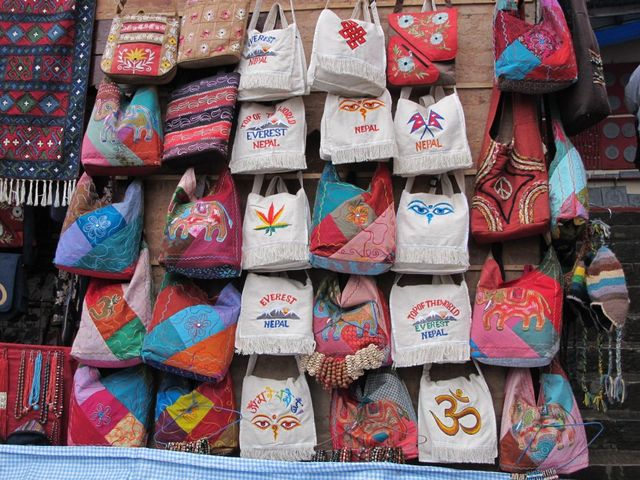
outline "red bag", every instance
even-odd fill
[[[17,248],[22,247],[23,243],[24,229],[24,214],[22,206],[16,206],[5,203],[0,203],[0,248]]]
[[[549,229],[550,215],[548,175],[542,147],[535,97],[518,94],[503,94],[494,86],[484,138],[475,182],[475,191],[472,199],[471,226],[473,236],[477,243],[502,242],[542,234]],[[497,134],[506,124],[503,119],[496,119],[498,110],[505,111],[509,106],[512,110],[513,129],[509,141],[497,140]]]

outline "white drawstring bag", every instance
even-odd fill
[[[288,193],[286,185],[280,176],[271,179],[264,197],[260,193],[264,177],[260,174],[254,178],[253,191],[248,195],[243,225],[242,268],[246,270],[266,272],[286,270],[297,270],[309,268],[309,245],[310,211],[306,194],[303,187],[302,174],[298,172],[300,187],[295,194]]]
[[[470,357],[470,347],[469,343],[472,313],[467,285],[463,278],[460,285],[455,284],[451,276],[432,276],[432,284],[398,285],[401,276],[397,276],[390,293],[390,310],[392,326],[392,354],[394,367],[407,367],[432,363],[455,363],[468,361]]]
[[[409,176],[427,174],[438,174],[453,170],[471,168],[474,164],[467,138],[464,112],[455,87],[452,94],[445,95],[443,87],[432,87],[431,94],[421,97],[419,103],[409,100],[411,88],[403,88],[397,104],[394,120],[395,134],[398,146],[398,153],[394,160],[394,175]]]
[[[239,440],[241,457],[250,458],[292,461],[311,460],[314,454],[314,448],[317,442],[312,401],[307,382],[303,372],[298,364],[299,377],[282,380],[257,377],[253,373],[257,359],[257,355],[251,355],[242,387],[241,418]]]
[[[273,4],[265,21],[262,33],[255,28],[261,11],[261,0],[256,0],[256,2],[247,32],[248,37],[237,70],[241,75],[238,91],[238,101],[267,101],[280,100],[309,93],[310,88],[307,84],[307,65],[302,40],[297,26],[293,1],[290,0],[291,14],[293,23],[289,24],[285,16],[282,6],[278,3]],[[280,15],[281,29],[275,29],[276,19]]]
[[[433,186],[428,193],[411,193],[415,177],[408,178],[397,209],[396,252],[395,262],[391,270],[401,273],[440,274],[463,273],[469,268],[468,236],[469,232],[469,209],[464,190],[464,174],[460,171],[455,171],[454,176],[460,192],[455,192],[448,174],[440,175],[442,193],[436,194]]]
[[[386,61],[385,38],[380,22],[375,0],[369,5],[368,0],[357,0],[351,18],[344,20],[328,9],[328,1],[317,22],[308,74],[308,80],[313,91],[325,91],[333,94],[347,96],[381,96],[386,85]],[[357,19],[362,14],[363,20]]]
[[[244,284],[240,314],[236,331],[235,345],[237,354],[259,354],[282,355],[311,354],[316,349],[312,326],[313,316],[313,287],[308,275],[305,283],[284,277],[263,275],[249,273]]]
[[[229,167],[233,174],[244,173],[256,174],[261,173],[274,173],[295,170],[303,170],[307,168],[305,153],[307,133],[304,102],[300,96],[276,104],[272,106],[258,103],[242,103],[241,105]]]
[[[486,463],[493,464],[498,454],[496,420],[491,394],[478,364],[474,361],[478,374],[472,374],[467,378],[463,376],[445,380],[433,381],[430,377],[430,365],[425,365],[420,385],[418,418],[419,426],[419,436],[427,440],[419,445],[419,462],[446,463]]]
[[[370,161],[385,161],[397,154],[392,115],[392,100],[389,91],[385,90],[381,97],[371,98],[367,97],[349,98],[328,94],[326,98],[321,124],[320,157],[324,160],[331,160],[333,164],[340,164]]]

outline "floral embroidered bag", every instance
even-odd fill
[[[24,223],[25,218],[23,206],[17,206],[2,202],[0,205],[0,249],[19,248],[23,247],[24,232],[25,228]]]
[[[387,165],[380,163],[377,167],[368,189],[364,190],[354,185],[341,181],[333,164],[327,164],[324,169],[316,193],[310,241],[311,261],[312,266],[339,272],[366,275],[376,275],[388,271],[394,261],[396,245],[395,238],[396,226],[391,177]]]
[[[197,185],[194,169],[189,167],[180,181],[169,206],[159,261],[167,271],[181,274],[193,278],[201,278],[205,279],[239,277],[241,272],[242,233],[239,201],[232,177],[228,170],[222,171],[215,185],[207,187],[206,177]]]
[[[387,47],[387,80],[393,86],[448,85],[455,85],[455,59],[458,47],[457,29],[458,11],[451,7],[451,0],[446,1],[447,7],[437,10],[434,0],[424,0],[421,12],[402,12],[403,0],[398,0],[393,13],[389,14],[390,37]]]

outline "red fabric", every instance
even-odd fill
[[[23,243],[24,226],[23,223],[24,217],[23,212],[23,208],[5,203],[0,203],[0,249],[5,248],[17,248],[22,247]]]

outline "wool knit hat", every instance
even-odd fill
[[[603,314],[616,328],[623,328],[628,313],[630,301],[624,273],[622,266],[612,251],[606,246],[601,246],[586,271],[586,283],[592,307],[599,306]]]

